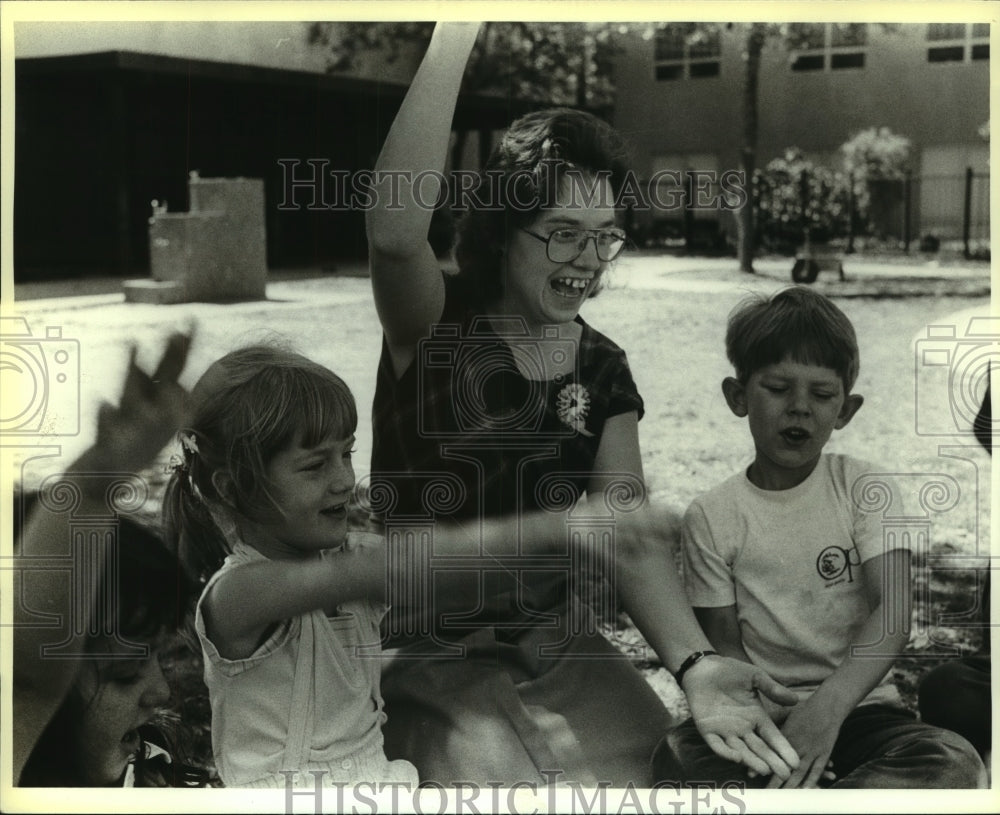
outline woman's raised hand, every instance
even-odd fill
[[[757,775],[773,775],[786,780],[799,763],[799,758],[794,749],[765,711],[760,702],[759,693],[782,705],[795,705],[797,696],[758,668],[748,663],[725,657],[709,657],[699,661],[684,676],[684,687],[695,724],[708,745],[720,757],[744,764]]]
[[[434,30],[434,38],[446,37],[458,39],[460,38],[464,41],[471,40],[474,42],[483,23],[476,21],[443,21],[437,23]]]
[[[177,381],[184,368],[191,342],[191,334],[176,333],[171,335],[155,372],[151,376],[136,365],[136,347],[132,347],[121,399],[117,407],[107,403],[101,405],[98,416],[97,437],[93,450],[96,460],[87,463],[109,471],[135,471],[149,464],[185,422],[189,408],[189,394]]]

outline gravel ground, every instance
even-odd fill
[[[910,700],[916,674],[943,656],[942,641],[966,650],[979,646],[979,631],[960,620],[936,625],[940,611],[960,616],[971,604],[969,564],[986,565],[990,536],[990,460],[966,430],[969,407],[983,388],[981,360],[991,338],[970,335],[969,317],[989,314],[989,274],[985,267],[946,269],[922,264],[912,267],[849,263],[846,284],[821,274],[817,287],[834,297],[855,324],[861,349],[861,371],[856,390],[865,396],[865,405],[848,428],[836,433],[828,449],[866,458],[882,471],[908,474],[915,488],[941,473],[956,495],[946,509],[923,513],[930,526],[928,553],[936,570],[923,572],[921,585],[930,586],[913,646],[919,656],[896,678]],[[727,313],[750,291],[773,291],[789,283],[790,260],[759,261],[756,277],[732,272],[732,261],[641,256],[621,260],[604,292],[584,307],[583,317],[626,349],[646,410],[640,429],[645,475],[654,497],[681,510],[697,495],[744,466],[753,452],[745,422],[728,413],[718,385],[729,372],[722,345]],[[58,326],[80,363],[79,394],[63,389],[45,410],[52,428],[68,434],[45,439],[50,453],[58,443],[61,455],[32,459],[39,450],[15,450],[25,484],[33,484],[61,467],[91,442],[97,406],[102,399],[113,399],[125,367],[128,343],[139,342],[141,363],[153,363],[168,332],[196,324],[196,338],[183,382],[191,386],[211,361],[232,348],[275,333],[288,338],[304,352],[338,372],[351,385],[364,418],[373,396],[380,335],[368,281],[351,275],[269,283],[268,301],[230,305],[196,304],[153,306],[123,303],[117,294],[97,294],[86,298],[25,300],[17,305],[36,337],[44,336],[46,327]],[[612,636],[637,662],[671,709],[681,713],[683,704],[672,679],[649,658],[635,630],[627,627]],[[945,368],[926,365],[927,325],[952,326],[955,339],[935,342],[963,361]],[[371,429],[364,420],[358,432],[359,477],[371,452]],[[162,482],[162,466],[149,473],[155,492]],[[23,437],[17,443],[40,445],[39,438]],[[960,376],[950,385],[947,372],[954,367]]]

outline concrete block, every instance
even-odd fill
[[[200,301],[213,302],[264,299],[266,292],[266,241],[263,180],[257,179],[203,179],[193,172],[189,179],[191,210],[185,213],[170,213],[155,204],[149,223],[151,276],[154,282],[177,284],[170,288],[131,285],[126,288],[126,298],[154,296],[151,292],[159,290],[172,302]],[[158,300],[140,302],[166,302]]]

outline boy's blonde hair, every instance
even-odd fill
[[[850,320],[830,299],[808,288],[798,286],[785,289],[769,298],[756,295],[745,300],[730,314],[726,335],[727,357],[735,368],[737,377],[744,385],[755,371],[788,358],[798,362],[815,364],[835,370],[841,376],[846,394],[850,393],[858,376],[860,361],[856,335]]]

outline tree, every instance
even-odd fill
[[[743,57],[745,65],[743,81],[742,130],[743,144],[741,152],[741,167],[747,186],[751,189],[756,167],[759,125],[758,121],[759,79],[761,56],[767,39],[776,33],[774,24],[752,23],[743,25],[746,29]],[[737,223],[739,268],[742,272],[753,273],[753,259],[755,247],[754,201],[748,200],[738,213]]]
[[[625,24],[603,23],[492,22],[484,24],[463,78],[462,92],[510,95],[516,98],[556,105],[601,108],[611,106],[614,89],[611,74],[614,55],[621,49],[613,36],[628,30]],[[425,49],[435,25],[431,22],[358,22],[338,23],[318,22],[311,25],[308,32],[309,43],[328,48],[328,72],[351,71],[362,52],[381,51],[389,63],[399,59],[405,46]],[[453,164],[463,152],[465,133],[459,132],[453,151]],[[485,140],[480,140],[481,152],[486,146]]]
[[[858,133],[841,146],[845,169],[859,179],[901,179],[909,169],[911,144],[909,139],[894,133],[887,127],[872,127]]]
[[[717,36],[718,23],[543,23],[497,22],[486,24],[471,58],[462,89],[471,92],[497,92],[549,103],[599,107],[610,104],[614,91],[612,72],[613,57],[623,49],[618,37],[635,31],[647,40],[666,27],[681,32],[691,47]],[[826,23],[726,23],[725,28],[736,31],[741,42],[744,66],[741,120],[741,167],[750,193],[757,164],[759,121],[759,90],[761,58],[771,44],[790,52],[822,47],[830,35],[837,44],[864,43],[866,25],[855,23],[830,23],[829,35]],[[330,48],[330,70],[346,70],[363,49],[385,48],[388,60],[398,57],[402,43],[427,43],[434,23],[314,23],[310,30],[310,41]],[[754,207],[751,201],[737,213],[739,270],[752,274],[755,249]],[[879,24],[883,30],[895,30],[897,24]]]
[[[463,91],[475,93],[504,93],[524,99],[560,105],[606,107],[612,102],[614,87],[611,77],[612,58],[621,48],[614,40],[614,33],[626,33],[628,24],[601,23],[489,22],[485,24],[469,61],[463,81]],[[308,34],[309,43],[327,47],[329,54],[327,70],[331,72],[351,70],[362,51],[384,50],[388,61],[396,61],[407,43],[424,48],[429,41],[435,23],[425,22],[333,23],[319,22],[311,24]]]
[[[743,167],[749,181],[752,177],[757,155],[758,109],[759,100],[758,85],[761,55],[767,45],[775,45],[790,53],[800,50],[823,48],[829,36],[831,45],[849,45],[864,44],[867,37],[867,26],[863,23],[830,23],[828,32],[826,23],[742,23],[744,42],[743,58],[745,63],[743,105]],[[753,207],[749,204],[740,210],[739,247],[740,271],[753,273],[754,238]],[[895,31],[900,27],[895,23],[878,23],[882,31]]]
[[[743,45],[744,74],[743,79],[742,134],[741,165],[749,188],[755,172],[758,141],[759,79],[762,53],[767,46],[773,44],[789,52],[823,46],[826,40],[826,24],[766,23],[741,23],[728,25],[740,29]],[[754,206],[750,202],[739,211],[737,223],[739,268],[742,272],[753,273],[753,258],[755,251]],[[867,31],[863,23],[832,24],[831,36],[845,44],[864,40]],[[883,30],[893,30],[899,27],[895,24],[880,24]]]

